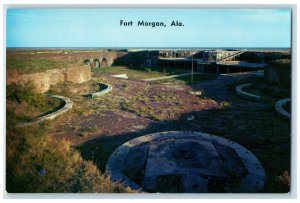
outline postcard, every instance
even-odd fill
[[[215,193],[290,193],[292,180],[291,175],[291,131],[292,15],[292,7],[263,8],[238,8],[164,7],[158,8],[126,7],[96,8],[62,7],[11,7],[6,9],[6,190],[8,194],[23,193],[131,193],[137,194],[174,193],[194,193],[198,194]]]

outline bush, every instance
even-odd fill
[[[122,99],[119,104],[122,111],[123,110],[125,111],[129,109],[128,104],[126,100]]]
[[[151,72],[152,71],[151,68],[145,68],[146,73],[147,72]]]
[[[287,191],[290,189],[291,182],[291,178],[289,174],[288,170],[285,170],[282,175],[280,175],[276,177],[276,181],[279,185],[279,186]]]
[[[10,83],[12,84],[8,85],[6,91],[7,99],[14,101],[16,101],[19,103],[25,102],[31,106],[35,107],[39,107],[43,106],[46,102],[44,95],[35,91],[35,86],[31,83],[33,82],[27,82],[23,84]]]

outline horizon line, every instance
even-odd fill
[[[40,49],[38,48],[45,49],[49,48],[52,49],[56,49],[54,48],[61,49],[73,49],[71,48],[78,49],[82,48],[87,49],[128,49],[218,49],[216,48],[223,49],[221,48],[226,49],[290,49],[293,47],[220,47],[222,46],[218,47],[88,47],[90,46],[82,47],[63,47],[57,46],[59,47],[5,47],[8,49],[12,49],[16,48],[23,49]]]

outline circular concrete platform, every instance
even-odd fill
[[[168,132],[154,133],[136,138],[125,143],[115,150],[110,157],[106,166],[106,171],[111,174],[112,181],[120,181],[134,189],[139,189],[146,192],[163,192],[168,193],[172,192],[185,193],[202,193],[213,192],[217,193],[224,192],[257,192],[264,187],[265,173],[263,167],[256,157],[248,150],[242,146],[227,139],[212,135],[200,132],[180,131],[168,131]]]
[[[98,83],[100,89],[99,90],[99,91],[91,93],[88,93],[83,96],[94,98],[94,97],[98,97],[103,95],[111,91],[112,91],[112,85],[105,83]]]

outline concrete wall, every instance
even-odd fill
[[[90,67],[86,67],[80,66],[81,67],[76,67],[61,69],[56,69],[48,70],[44,72],[35,73],[22,75],[13,77],[7,76],[7,85],[8,85],[13,82],[18,83],[22,83],[30,81],[35,85],[37,91],[40,92],[44,93],[45,92],[49,89],[51,85],[54,85],[61,82],[65,82],[80,83],[85,82],[91,80],[91,69]]]
[[[71,109],[72,109],[73,103],[69,98],[61,96],[55,95],[50,95],[50,97],[55,98],[57,98],[63,101],[64,102],[64,106],[58,110],[49,114],[47,114],[43,116],[38,117],[34,119],[30,122],[22,122],[17,124],[17,126],[26,126],[32,124],[41,122],[47,120],[52,120],[56,118],[58,116],[66,112]]]

